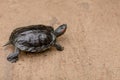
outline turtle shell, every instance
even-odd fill
[[[54,42],[56,37],[55,37],[53,28],[51,26],[39,25],[30,25],[30,26],[18,28],[13,31],[10,37],[10,39],[9,39],[12,44],[18,48],[23,51],[30,52],[40,52],[44,51],[49,48],[51,47]]]

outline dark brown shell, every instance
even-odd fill
[[[20,50],[28,52],[40,52],[44,51],[49,48],[50,48],[50,47],[54,42],[56,37],[55,37],[53,28],[51,26],[39,25],[30,25],[30,26],[18,28],[13,31],[9,39],[9,40],[12,44],[20,49]]]

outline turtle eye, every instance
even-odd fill
[[[63,26],[62,25],[61,30],[64,30],[65,28],[65,26]]]

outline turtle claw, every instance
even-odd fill
[[[10,54],[7,58],[8,61],[12,63],[14,63],[18,60],[18,56],[17,56]]]

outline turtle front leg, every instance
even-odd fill
[[[64,49],[64,47],[63,47],[58,43],[56,41],[54,45],[58,51],[63,51]]]
[[[16,47],[15,46],[15,50],[12,54],[8,55],[7,60],[12,63],[14,63],[18,60],[18,56],[20,52],[20,50]]]

